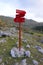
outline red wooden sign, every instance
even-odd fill
[[[14,17],[14,22],[25,22],[25,18],[24,17],[26,13],[25,11],[21,10],[16,10],[16,14],[17,12],[16,17],[15,19]]]
[[[26,12],[22,10],[16,10],[16,13],[19,13],[26,14]]]
[[[21,48],[21,39],[22,41],[21,36],[21,32],[22,30],[21,23],[25,22],[25,18],[24,17],[26,13],[25,11],[21,10],[16,10],[16,14],[17,12],[16,17],[15,19],[14,17],[14,22],[18,22],[19,24],[19,51]]]
[[[14,21],[17,22],[24,22],[25,20],[25,18],[15,18]]]

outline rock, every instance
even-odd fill
[[[40,40],[41,43],[43,43],[43,40]]]
[[[3,50],[4,51],[6,51],[5,47]]]
[[[20,48],[22,49],[20,51],[19,50],[20,56],[23,56],[25,51],[24,48]]]
[[[12,48],[11,51],[11,55],[12,57],[16,57],[15,54],[14,48]]]
[[[16,42],[17,46],[19,43],[20,42]]]
[[[26,48],[30,48],[30,45],[26,45]]]
[[[0,40],[0,43],[5,43],[6,41],[4,38]]]
[[[23,59],[21,62],[21,65],[27,65],[26,60],[27,59]]]
[[[9,59],[12,59],[10,56]]]
[[[13,65],[19,65],[19,63],[17,62]]]
[[[20,57],[24,55],[24,51],[25,51],[22,47],[20,51],[18,50],[20,49],[15,47],[11,49],[11,56],[14,57]]]
[[[37,50],[43,54],[43,48],[39,46],[35,46],[36,49],[37,47]]]
[[[1,65],[5,65],[4,61],[2,64],[1,62]]]
[[[11,39],[14,40],[13,36]]]
[[[12,34],[10,32],[4,31],[0,31],[0,35],[6,37],[6,36],[10,36]]]
[[[30,57],[33,58],[33,56]]]
[[[35,48],[40,49],[42,48],[39,46],[35,46]]]
[[[16,31],[15,27],[11,28],[10,27],[10,32],[13,32],[11,31],[15,32],[16,32]]]
[[[43,62],[43,58],[42,59],[41,57],[40,62]]]
[[[16,42],[16,46],[19,47],[19,42]]]
[[[34,65],[38,65],[38,61],[34,60],[32,60],[32,61]]]
[[[2,62],[2,58],[0,56],[0,64]]]
[[[22,42],[27,43],[27,40],[25,39],[23,39]]]
[[[2,37],[2,35],[3,31],[0,31],[0,37]]]
[[[37,50],[43,54],[43,49],[42,48],[40,49]]]
[[[25,55],[28,57],[30,57],[30,53],[31,54],[29,50],[27,50],[26,52],[25,50]]]

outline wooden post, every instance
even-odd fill
[[[21,49],[21,34],[22,28],[21,27],[21,23],[19,23],[19,52]]]
[[[21,35],[22,29],[21,25],[23,25],[21,23],[25,22],[25,18],[24,17],[26,13],[26,12],[22,10],[18,10],[17,8],[16,13],[19,13],[17,14],[16,14],[16,18],[14,18],[14,22],[18,23],[17,22],[19,23],[19,52],[21,49]]]

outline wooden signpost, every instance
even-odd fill
[[[25,18],[24,17],[26,13],[26,12],[22,10],[18,10],[17,8],[16,13],[17,13],[15,19],[14,17],[14,22],[19,23],[19,52],[21,48],[21,34],[22,28],[21,30],[22,26],[21,28],[21,23],[25,22]]]

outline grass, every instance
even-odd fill
[[[43,44],[37,41],[37,40],[39,37],[39,41],[40,39],[43,35],[43,34],[39,33],[41,34],[35,33],[33,35],[29,36],[27,35],[26,37],[25,33],[23,36],[25,36],[23,37],[27,39],[27,43],[23,43],[22,41],[22,45],[27,51],[26,45],[29,44],[30,46],[31,47],[27,49],[31,51],[31,56],[33,56],[33,58],[29,58],[25,57],[27,58],[27,63],[33,65],[32,62],[33,59],[36,59],[39,63],[39,65],[43,65],[43,62],[40,62],[40,58],[43,58],[43,54],[42,54],[37,51],[38,50],[33,47],[40,44],[40,45],[43,49]],[[6,38],[6,42],[4,43],[0,43],[0,56],[2,56],[3,61],[1,61],[5,63],[5,65],[14,65],[15,62],[19,62],[19,64],[24,57],[18,58],[12,58],[10,54],[10,50],[15,46],[17,40],[18,40],[15,36],[13,40],[12,37],[6,37],[5,40]],[[2,39],[4,38],[0,38],[0,40]],[[41,35],[40,36],[40,37],[37,36]],[[37,38],[35,37],[36,35],[37,37]],[[5,50],[4,51],[4,49],[5,49]],[[1,64],[1,63],[0,62],[0,64]]]

